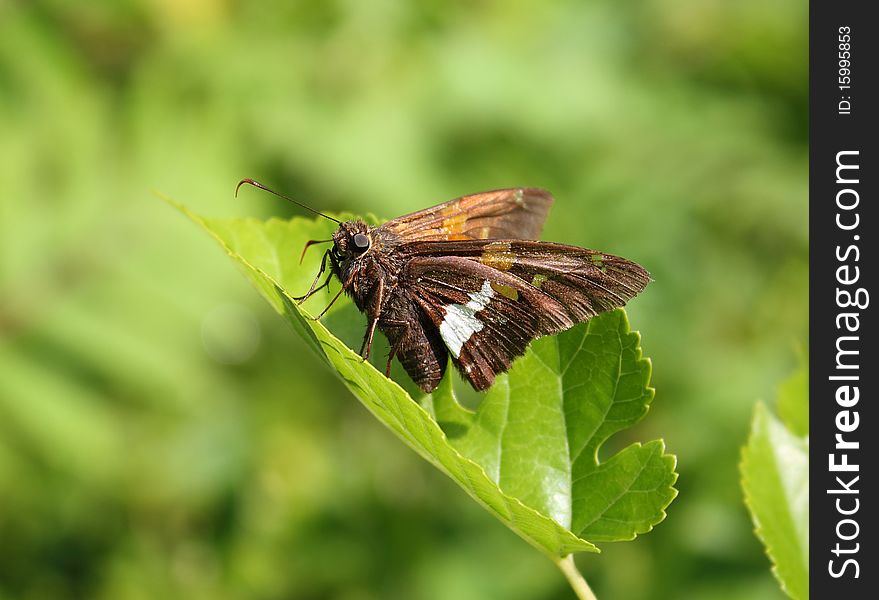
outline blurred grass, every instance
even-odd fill
[[[621,254],[648,266],[656,280],[628,311],[654,364],[657,399],[635,437],[663,437],[679,458],[679,497],[657,531],[579,562],[600,597],[636,599],[780,598],[739,496],[736,465],[754,398],[767,398],[796,362],[795,348],[806,338],[807,249],[806,6],[798,2],[648,0],[627,5],[608,2],[441,3],[267,2],[136,0],[87,4],[0,1],[0,528],[0,598],[569,598],[570,592],[549,562],[515,538],[375,423],[262,303],[209,241],[149,192],[158,189],[210,216],[286,216],[296,209],[259,194],[231,197],[237,179],[251,175],[324,210],[394,216],[473,191],[516,185],[547,186],[558,199],[543,237]]]

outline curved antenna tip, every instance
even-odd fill
[[[245,184],[252,185],[259,188],[263,188],[263,186],[254,180],[250,178],[245,178],[240,180],[235,189],[235,197],[237,198],[240,187]]]

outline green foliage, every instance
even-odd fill
[[[643,418],[654,392],[649,386],[650,362],[641,357],[638,334],[631,332],[623,310],[614,311],[554,337],[540,339],[488,393],[476,412],[467,411],[455,399],[449,375],[427,401],[437,417],[436,421],[398,385],[364,360],[290,299],[314,270],[297,265],[296,250],[327,228],[324,222],[295,219],[288,221],[222,220],[201,218],[178,206],[221,244],[275,309],[285,316],[309,347],[334,369],[367,409],[420,455],[452,478],[470,495],[520,536],[550,555],[561,556],[580,551],[598,551],[591,542],[627,540],[649,530],[666,516],[664,510],[674,497],[675,457],[663,454],[663,441],[632,445],[599,464],[599,448],[610,436]]]
[[[808,404],[809,392],[809,374],[807,368],[800,368],[790,377],[779,385],[778,393],[777,408],[781,420],[793,434],[799,437],[806,437],[809,432],[809,408]]]
[[[33,0],[0,3],[0,467],[0,597],[26,600],[273,597],[378,600],[557,600],[569,595],[554,566],[494,520],[453,483],[390,437],[207,241],[150,193],[153,188],[187,200],[203,215],[264,217],[303,214],[265,193],[231,194],[239,178],[252,176],[320,209],[396,216],[461,194],[510,185],[542,185],[557,197],[542,238],[621,254],[647,266],[656,281],[626,311],[648,342],[661,397],[636,431],[642,440],[662,437],[680,456],[680,490],[672,518],[635,543],[602,545],[602,560],[578,560],[600,597],[633,600],[777,600],[781,595],[742,504],[737,466],[756,397],[767,397],[794,363],[790,343],[807,335],[808,4],[797,0],[595,2],[447,3],[442,2],[136,1],[81,3]],[[324,321],[350,347],[359,348],[364,317],[347,305]],[[634,428],[611,438],[604,451],[637,441]]]
[[[809,539],[809,469],[807,432],[801,436],[794,432],[794,427],[803,425],[803,414],[808,414],[808,392],[802,389],[802,382],[807,380],[807,370],[801,369],[783,388],[780,398],[785,400],[789,414],[784,423],[773,416],[763,403],[756,404],[748,445],[743,449],[741,465],[742,482],[746,503],[751,513],[757,535],[762,541],[773,564],[773,570],[783,589],[789,596],[797,600],[808,599]],[[798,388],[800,393],[793,395],[789,392]]]
[[[641,357],[638,334],[631,332],[622,309],[602,315],[559,335],[538,339],[508,373],[491,388],[475,411],[464,409],[455,399],[449,377],[432,396],[433,410],[456,448],[481,465],[500,487],[590,541],[615,541],[629,539],[647,531],[664,517],[664,509],[674,497],[674,457],[664,454],[662,441],[633,445],[599,464],[599,447],[613,434],[635,424],[643,417],[654,394],[648,385],[651,364]]]

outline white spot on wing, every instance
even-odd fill
[[[494,293],[489,281],[485,280],[480,291],[467,294],[472,299],[464,305],[458,304],[452,304],[445,307],[445,317],[439,327],[441,336],[448,348],[457,359],[459,357],[463,344],[474,334],[482,330],[485,325],[474,315],[488,306]]]

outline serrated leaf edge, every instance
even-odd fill
[[[779,565],[776,556],[774,544],[770,544],[764,536],[764,529],[760,518],[754,506],[754,499],[751,493],[751,480],[748,475],[749,471],[748,466],[750,462],[748,454],[758,419],[763,418],[767,420],[767,426],[771,424],[768,419],[775,419],[780,427],[785,428],[791,436],[801,439],[775,417],[763,402],[757,402],[755,406],[748,437],[747,442],[741,449],[741,455],[739,465],[744,500],[754,527],[753,531],[760,541],[766,555],[770,559],[772,573],[784,593],[793,598],[800,600],[789,587],[779,571]],[[805,568],[808,573],[808,560]]]

